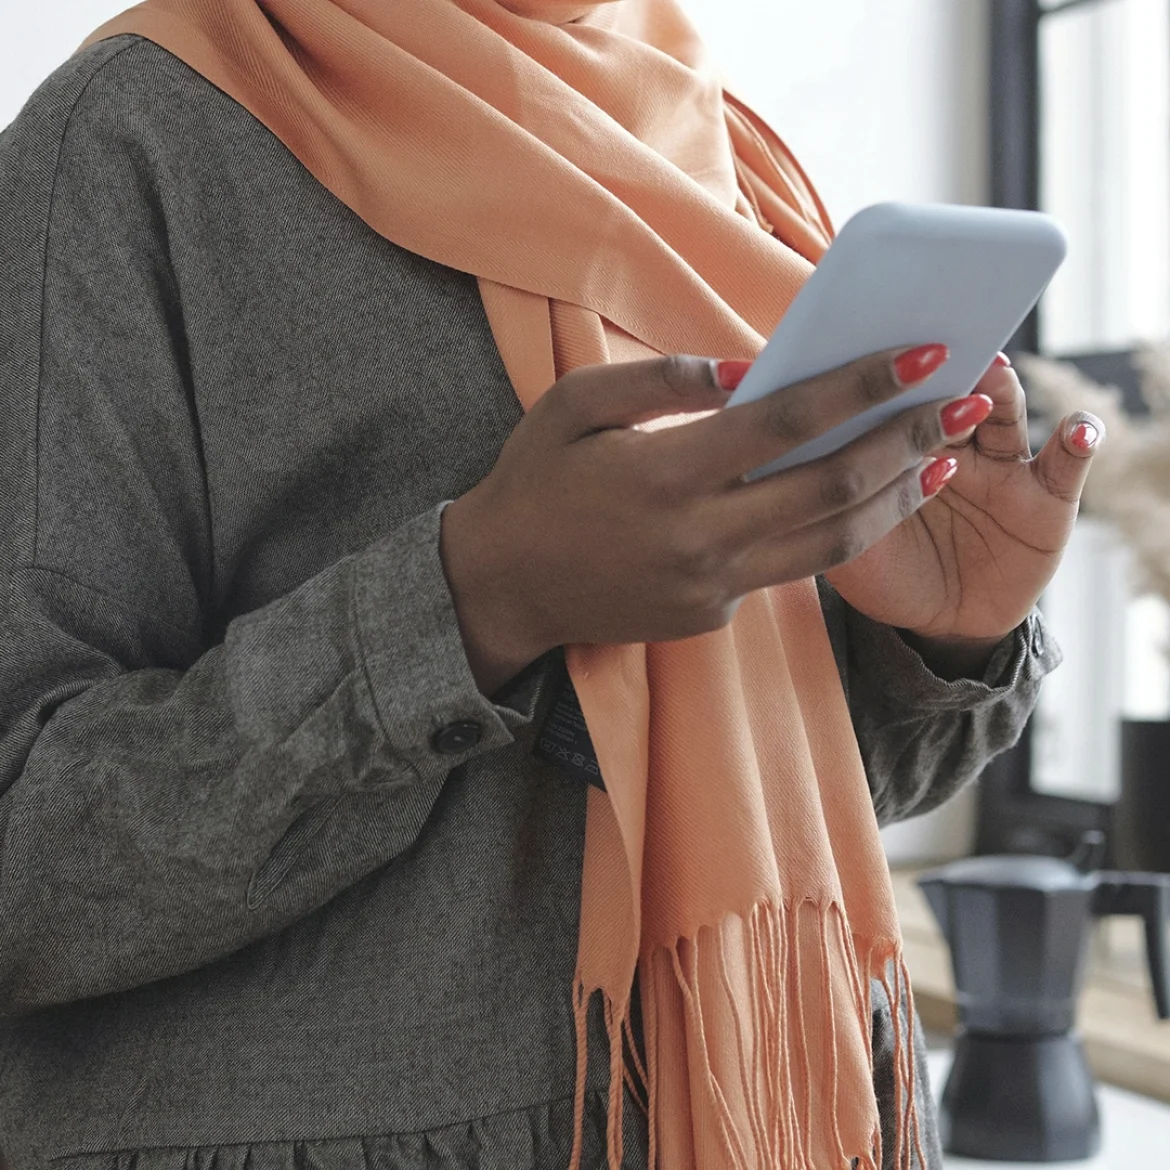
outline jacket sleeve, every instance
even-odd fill
[[[504,747],[533,715],[524,687],[497,704],[481,696],[469,669],[439,556],[440,504],[307,580],[296,590],[212,634],[209,613],[211,534],[174,281],[146,175],[124,127],[98,134],[79,117],[87,86],[125,42],[112,41],[92,49],[57,73],[0,139],[0,780],[0,1016],[122,990],[203,966],[304,916],[403,851],[415,840],[451,769]]]
[[[1042,678],[1060,663],[1060,653],[1037,610],[998,646],[982,678],[950,681],[937,677],[895,629],[872,621],[848,605],[823,578],[817,580],[827,626],[849,705],[879,822],[883,826],[934,810],[979,776],[992,759],[1016,744],[1037,700]]]

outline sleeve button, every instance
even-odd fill
[[[479,723],[474,721],[458,721],[445,726],[433,735],[432,745],[437,752],[444,755],[459,755],[473,749],[483,738],[483,729]]]

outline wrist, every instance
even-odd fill
[[[905,642],[918,653],[927,667],[936,675],[948,681],[954,681],[965,678],[981,678],[986,672],[996,650],[1006,636],[980,638],[927,636],[918,634],[913,631],[903,629],[898,631]]]
[[[515,584],[515,566],[520,562],[488,528],[478,521],[474,491],[446,506],[441,517],[440,556],[456,613],[469,666],[481,693],[489,697],[557,643],[538,637],[535,621],[527,613]]]

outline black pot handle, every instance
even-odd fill
[[[1165,1020],[1170,1019],[1170,966],[1167,961],[1167,919],[1170,915],[1170,875],[1101,872],[1094,897],[1093,911],[1096,916],[1139,915],[1144,921],[1148,964],[1159,1018]]]

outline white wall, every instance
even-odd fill
[[[0,4],[0,128],[7,126],[36,87],[58,66],[69,57],[89,34],[111,17],[131,6],[132,0],[39,0],[35,3],[18,3],[14,0],[3,0]]]
[[[809,171],[838,224],[862,206],[884,199],[982,203],[986,197],[986,50],[987,0],[764,0],[683,0],[735,89],[769,121]]]

